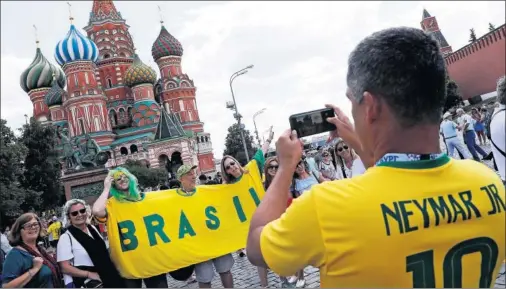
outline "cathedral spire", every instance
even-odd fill
[[[422,20],[428,18],[432,17],[426,9],[424,7],[423,11],[423,15]]]
[[[92,10],[90,13],[90,18],[89,23],[96,22],[107,20],[123,20],[120,13],[117,10],[112,0],[94,0]]]

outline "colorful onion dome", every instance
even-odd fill
[[[35,58],[27,69],[21,74],[20,79],[20,83],[21,87],[25,92],[29,92],[30,90],[42,88],[48,88],[52,86],[53,80],[53,74],[55,74],[56,79],[60,86],[64,87],[66,83],[66,79],[65,75],[61,69],[50,63],[43,55],[40,49],[41,48],[37,48]]]
[[[157,81],[157,76],[155,70],[148,66],[143,63],[140,59],[136,53],[134,56],[134,61],[132,65],[128,69],[125,74],[124,79],[126,86],[132,87],[141,84],[149,83],[153,84]]]
[[[162,26],[160,33],[158,37],[153,44],[152,49],[152,55],[155,61],[162,57],[169,56],[183,56],[183,48],[180,42],[173,36],[168,32],[164,26]]]
[[[58,42],[55,49],[55,58],[58,63],[63,66],[64,64],[75,61],[92,61],[94,62],[98,59],[99,53],[98,49],[95,43],[80,32],[76,28],[72,23],[69,31],[65,37],[65,38]]]
[[[59,81],[53,81],[53,84],[51,88],[47,93],[44,99],[45,103],[49,107],[57,105],[61,105],[63,101],[63,97],[65,93],[65,92],[60,86],[58,82]]]

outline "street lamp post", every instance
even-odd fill
[[[234,79],[241,75],[247,73],[249,69],[253,68],[253,64],[248,66],[236,72],[231,75],[229,83],[232,96],[233,104],[231,105],[230,106],[227,102],[227,108],[233,109],[235,112],[233,117],[237,120],[241,137],[247,162],[249,162],[249,157],[246,143],[242,126],[241,125],[241,117],[242,117],[239,113],[235,99],[235,98],[232,85]]]
[[[254,114],[253,117],[253,121],[256,135],[259,146],[261,146],[261,143],[257,127],[255,119],[256,117],[257,116],[263,113],[266,109],[267,108],[264,108]]]

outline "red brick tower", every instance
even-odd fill
[[[68,94],[66,98],[63,102],[63,107],[67,116],[69,129],[71,137],[80,136],[88,134],[101,146],[107,146],[111,144],[115,137],[107,113],[107,99],[102,90],[99,86],[96,77],[97,68],[95,62],[98,58],[98,49],[95,43],[78,31],[72,23],[68,34],[56,45],[55,52],[56,61],[62,66],[67,78],[67,88]],[[74,19],[70,17],[71,22]]]
[[[127,70],[133,62],[134,49],[134,45],[125,20],[122,18],[121,13],[117,11],[113,2],[109,0],[94,0],[92,10],[88,25],[84,28],[87,33],[89,38],[95,42],[98,47],[99,55],[96,64],[98,68],[96,75],[98,84],[103,90],[108,100],[108,113],[112,122],[113,128],[124,128],[129,126],[131,122],[131,111],[134,99],[129,88],[125,85],[124,76]]]
[[[183,48],[180,42],[168,32],[161,21],[162,25],[160,33],[158,37],[153,44],[152,49],[152,55],[160,70],[161,78],[161,84],[162,90],[161,101],[168,111],[174,113],[180,120],[185,130],[191,130],[195,132],[203,132],[203,124],[200,120],[195,98],[196,90],[193,81],[188,76],[182,72],[181,62],[183,53]]]
[[[440,49],[443,55],[445,56],[451,53],[452,53],[452,48],[448,43],[439,28],[437,21],[435,17],[430,15],[427,10],[424,9],[421,24],[422,29],[427,32],[432,34],[436,39],[439,43],[441,48]]]
[[[196,88],[193,81],[189,78],[187,74],[183,73],[181,64],[183,52],[183,48],[181,44],[175,37],[170,34],[164,26],[161,20],[161,30],[159,35],[152,46],[152,55],[160,70],[161,78],[158,89],[160,93],[160,101],[167,111],[176,115],[180,121],[184,129],[193,131],[198,142],[198,152],[199,168],[202,173],[214,171],[215,167],[213,159],[212,144],[209,134],[204,132],[203,127],[204,123],[200,121],[196,100]]]

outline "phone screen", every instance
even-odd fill
[[[336,128],[334,125],[326,121],[327,118],[335,116],[333,109],[329,108],[323,109],[301,113],[290,116],[289,119],[290,125],[292,130],[296,130],[298,137],[304,137],[321,133],[335,130]]]

